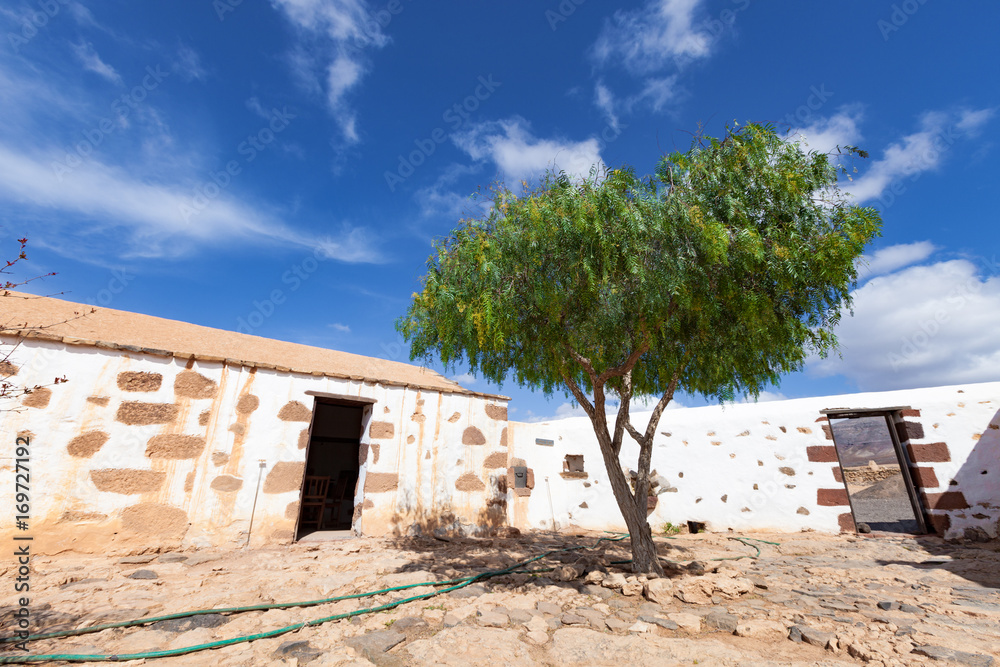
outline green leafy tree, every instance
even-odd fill
[[[855,261],[882,226],[875,209],[853,206],[836,185],[844,170],[829,158],[778,136],[772,127],[753,124],[728,129],[723,139],[696,137],[689,151],[663,157],[653,177],[639,178],[627,167],[575,181],[564,174],[548,174],[538,186],[518,194],[501,185],[492,189],[492,208],[480,218],[467,220],[435,246],[421,290],[396,326],[411,345],[411,358],[438,356],[449,367],[461,362],[497,384],[509,379],[534,389],[569,391],[591,420],[615,496],[631,536],[634,571],[662,573],[646,517],[653,438],[662,413],[678,389],[720,401],[757,393],[786,373],[800,369],[811,350],[825,356],[837,346],[833,330],[856,282]],[[619,460],[625,432],[639,444],[637,472],[630,482]],[[644,427],[635,427],[630,418],[631,399],[644,396],[659,398]]]

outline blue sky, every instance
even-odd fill
[[[409,356],[393,325],[419,284],[431,243],[479,205],[468,196],[497,178],[530,179],[550,167],[585,173],[594,164],[652,171],[661,153],[686,148],[699,125],[712,135],[733,121],[770,121],[792,130],[819,151],[854,143],[871,153],[846,189],[883,212],[884,232],[866,258],[852,316],[840,328],[843,358],[813,361],[761,398],[796,397],[1000,379],[1000,233],[995,206],[1000,128],[999,5],[985,0],[965,2],[765,3],[758,0],[655,0],[608,5],[589,0],[482,3],[339,0],[176,0],[166,3],[11,0],[0,7],[0,235],[10,253],[20,235],[30,237],[28,273],[59,272],[31,290],[84,302],[400,361]],[[450,370],[468,388],[510,394],[515,420],[575,413],[565,396],[543,397],[509,383],[501,388]],[[701,405],[697,397],[679,396],[680,405]]]

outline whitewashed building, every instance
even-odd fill
[[[37,552],[113,551],[205,545],[288,543],[309,531],[351,529],[364,535],[411,531],[413,525],[490,531],[506,522],[507,398],[468,390],[430,370],[411,365],[289,343],[104,308],[76,317],[90,308],[62,300],[12,295],[3,299],[3,323],[42,327],[25,337],[3,336],[0,374],[19,386],[43,386],[15,402],[0,406],[0,436],[6,444],[0,463],[4,478],[14,480],[16,442],[27,443],[30,508],[28,528]],[[303,496],[313,479],[325,480],[322,496],[306,515]],[[10,522],[3,522],[4,540],[19,530]],[[53,385],[55,376],[69,381]]]

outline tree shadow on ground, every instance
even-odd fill
[[[591,571],[618,572],[628,577],[632,575],[630,562],[631,550],[629,538],[613,541],[621,535],[592,532],[576,534],[534,531],[501,537],[435,537],[427,536],[390,538],[390,545],[415,555],[396,572],[429,572],[441,579],[453,579],[478,575],[507,569],[547,553],[545,557],[516,568],[519,572],[483,578],[480,582],[487,590],[528,585],[541,587],[550,585],[579,589],[586,584],[583,577]],[[696,555],[690,548],[657,539],[658,554],[664,559],[675,561],[695,560]],[[574,577],[567,571],[558,571],[564,566],[570,566],[576,571]],[[676,575],[678,571],[667,571],[667,576]]]

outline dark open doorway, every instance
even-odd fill
[[[909,461],[894,429],[894,419],[898,409],[856,410],[845,412],[827,412],[843,479],[857,529],[862,533],[874,531],[920,534],[927,533],[923,508],[911,478]]]
[[[329,399],[316,398],[306,456],[306,469],[301,498],[296,540],[316,531],[342,531],[351,529],[354,510],[354,501],[360,465],[359,456],[364,410],[364,405],[348,404]]]

